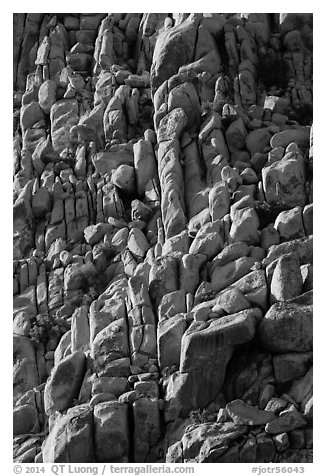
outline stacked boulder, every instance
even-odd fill
[[[19,462],[173,462],[310,462],[312,457],[312,230],[312,23],[309,14],[144,14],[15,14],[14,71],[14,327],[14,461]],[[274,74],[278,67],[284,75]]]

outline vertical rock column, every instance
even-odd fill
[[[186,221],[184,199],[184,192],[183,173],[180,161],[180,144],[179,140],[186,127],[188,120],[183,108],[177,107],[164,116],[160,121],[157,132],[158,148],[158,171],[161,188],[162,199],[161,203],[162,219],[166,238],[169,238],[183,231],[186,225]]]
[[[154,314],[152,310],[150,297],[148,293],[146,281],[141,276],[134,276],[129,279],[129,296],[132,308],[128,313],[130,348],[132,368],[136,371],[137,367],[144,373],[134,375],[134,389],[139,396],[133,404],[133,444],[134,462],[155,461],[155,452],[151,457],[151,449],[157,443],[161,433],[160,426],[159,395],[157,364],[156,331],[156,323]]]

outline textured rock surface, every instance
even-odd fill
[[[81,463],[89,462],[136,463],[246,462],[299,463],[312,461],[312,315],[313,253],[312,14],[170,13],[22,13],[14,14],[13,75],[14,88],[13,203],[14,462]]]

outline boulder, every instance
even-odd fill
[[[297,129],[287,129],[281,132],[274,134],[270,141],[271,148],[282,147],[286,148],[290,143],[295,142],[298,146],[304,148],[309,146],[310,132],[310,127],[301,127]]]
[[[181,259],[179,271],[179,284],[181,289],[188,293],[194,294],[197,288],[200,281],[200,270],[203,264],[206,260],[206,256],[201,254],[195,254],[197,255],[189,254],[184,254]]]
[[[252,157],[255,153],[262,152],[263,152],[265,147],[268,146],[271,138],[271,134],[267,128],[263,128],[261,129],[257,129],[250,132],[249,133],[246,138],[246,146]]]
[[[137,192],[139,196],[143,196],[145,192],[145,187],[149,180],[150,180],[157,175],[157,166],[152,143],[148,140],[141,139],[133,145],[134,158],[134,163],[136,179],[137,188]]]
[[[258,230],[259,226],[259,219],[257,214],[254,208],[245,207],[240,209],[235,212],[231,227],[229,234],[229,243],[240,242],[244,242],[250,245],[254,245],[259,243],[259,234]]]
[[[285,410],[280,413],[278,418],[273,420],[266,424],[265,429],[266,433],[273,434],[279,434],[284,432],[288,432],[296,429],[306,427],[306,421],[304,417],[297,410],[293,404],[289,409]]]
[[[304,376],[293,382],[293,383],[288,393],[291,398],[299,405],[302,412],[306,416],[307,420],[311,422],[313,414],[313,399],[312,395],[313,389],[313,368],[311,367]]]
[[[238,425],[232,422],[219,423],[211,422],[207,422],[196,425],[188,425],[184,431],[179,441],[168,449],[166,458],[168,463],[213,463],[222,462],[220,458],[223,456],[227,448],[232,448],[234,442],[239,439],[246,431],[246,425]],[[180,455],[178,459],[177,445],[180,445]],[[235,462],[231,460],[230,462]]]
[[[205,407],[217,396],[221,389],[224,381],[226,368],[236,346],[241,343],[251,341],[254,335],[257,322],[261,317],[261,312],[256,308],[204,322],[194,321],[183,335],[181,345],[180,372],[176,372],[169,378],[166,389],[165,421],[175,420],[179,415],[187,416],[191,410]]]
[[[216,261],[216,264],[220,266],[224,266],[226,264],[236,260],[236,259],[247,256],[249,253],[249,246],[245,243],[241,242],[237,242],[229,245],[224,248],[223,249],[214,260],[214,264]]]
[[[55,82],[56,81],[49,80],[45,80],[41,85],[38,94],[39,104],[41,108],[45,114],[49,114],[52,106],[55,104],[56,100],[56,92],[57,86]]]
[[[272,282],[271,280],[270,299],[271,303],[278,301],[285,301],[301,295],[303,283],[301,274],[299,258],[296,254],[285,254],[279,258],[273,273]]]
[[[78,103],[76,99],[64,99],[56,102],[51,108],[50,113],[51,129],[51,133],[53,149],[58,153],[62,152],[65,148],[69,146],[70,142],[70,129],[74,126],[78,124],[79,117],[78,112]]]
[[[273,360],[273,364],[275,377],[275,381],[281,384],[292,381],[306,374],[312,363],[312,353],[301,353],[289,352],[291,353],[279,354],[274,355]]]
[[[39,421],[37,409],[34,402],[34,405],[30,404],[26,404],[18,405],[14,408],[13,413],[13,436],[34,433],[38,432],[39,428]]]
[[[129,234],[128,241],[127,245],[132,254],[137,258],[144,258],[145,254],[149,250],[150,246],[144,234],[141,230],[136,228],[132,228]]]
[[[216,303],[212,309],[213,312],[220,308],[224,310],[228,314],[233,314],[241,311],[250,308],[251,306],[248,300],[244,296],[242,292],[235,286],[224,290],[218,294],[215,298]]]
[[[189,236],[187,230],[184,230],[184,231],[165,240],[162,249],[162,255],[169,254],[175,252],[180,252],[183,254],[188,253],[189,247],[189,240],[190,242]]]
[[[169,318],[179,313],[186,313],[186,295],[185,290],[181,289],[176,291],[171,292],[164,295],[158,307],[158,317],[160,321],[166,318]]]
[[[266,311],[267,307],[268,289],[264,270],[257,270],[249,273],[235,282],[232,286],[237,289],[243,294],[246,299],[252,306],[256,306]]]
[[[276,245],[273,245],[269,248],[267,256],[262,262],[263,267],[266,267],[274,261],[278,259],[283,255],[288,254],[295,254],[299,257],[300,265],[312,263],[313,255],[313,239],[312,234],[311,236],[304,238],[293,240]]]
[[[160,422],[160,413],[157,399],[145,397],[139,399],[133,403],[134,438],[133,436],[134,459],[135,463],[143,463],[150,460],[150,454],[151,450],[158,441],[161,435]]]
[[[127,357],[129,357],[128,332],[126,319],[122,318],[115,320],[108,325],[97,334],[91,345],[91,356],[94,363],[94,367],[98,370],[104,370],[107,364],[115,360]]]
[[[305,185],[305,175],[302,161],[295,158],[289,158],[289,159],[276,162],[262,169],[262,179],[265,196],[268,203],[289,208],[297,206],[305,206],[306,202]]]
[[[135,171],[133,167],[129,165],[122,164],[114,171],[111,177],[111,182],[115,185],[120,189],[129,194],[134,194],[136,190],[135,175]]]
[[[298,297],[287,301],[275,303],[268,311],[262,320],[258,331],[260,340],[264,348],[274,352],[306,352],[312,350],[312,328],[313,324],[312,317],[312,292],[308,292]]]
[[[62,359],[57,366],[53,368],[50,378],[47,380],[44,392],[44,405],[46,414],[49,415],[56,411],[62,411],[68,408],[72,405],[74,399],[77,399],[84,375],[85,371],[85,356],[83,352],[77,352]]]
[[[247,132],[242,118],[238,117],[235,121],[232,122],[226,131],[225,135],[229,150],[232,152],[235,150],[240,150],[244,148],[246,141]]]
[[[158,361],[161,369],[175,365],[178,367],[180,362],[181,342],[182,337],[187,327],[187,322],[184,314],[180,313],[160,321],[157,332],[158,354]]]
[[[252,267],[256,261],[255,258],[247,257],[242,257],[244,258],[239,258],[234,261],[221,266],[218,261],[213,262],[211,279],[212,289],[217,292],[229,286],[247,274],[252,270]]]
[[[128,381],[126,377],[100,377],[95,379],[92,383],[92,396],[102,393],[108,394],[112,394],[117,397],[124,393],[128,388]]]
[[[38,102],[34,101],[33,101],[28,104],[24,106],[22,106],[20,113],[20,122],[22,130],[25,131],[28,129],[32,128],[36,123],[44,119],[44,114]]]
[[[90,463],[94,461],[93,438],[93,414],[92,410],[89,406],[84,404],[69,409],[65,415],[60,415],[55,421],[42,449],[43,463]]]
[[[193,322],[183,336],[182,341],[180,368],[181,372],[190,372],[201,368],[207,364],[211,366],[219,361],[219,357],[223,360],[222,355],[224,348],[231,348],[241,343],[250,341],[254,337],[257,321],[261,316],[261,312],[256,308],[245,310],[238,313],[226,316],[216,320],[212,320],[208,322]],[[220,338],[221,344],[218,344],[219,340],[218,336],[224,336]]]
[[[305,235],[305,231],[303,223],[303,212],[302,207],[295,207],[290,210],[282,211],[277,217],[275,221],[274,227],[279,233],[282,241],[286,241],[306,236]]]
[[[230,194],[227,186],[223,181],[216,183],[209,193],[209,209],[212,222],[223,218],[229,212],[230,208]]]
[[[120,462],[124,462],[128,459],[129,447],[129,436],[128,419],[127,415],[128,407],[126,404],[112,401],[98,403],[94,408],[94,443],[96,459],[99,462],[111,462],[115,463]]]
[[[179,25],[168,29],[158,37],[158,40],[156,41],[151,69],[151,85],[154,91],[167,79],[169,79],[172,75],[177,73],[180,66],[190,63],[193,59],[197,32],[197,27],[195,23],[188,20],[183,22]],[[179,54],[181,50],[184,51],[182,55]]]
[[[186,113],[188,119],[188,123],[192,129],[196,131],[199,128],[201,111],[200,105],[197,93],[193,83],[186,82],[175,87],[169,92],[168,101],[168,111],[172,110],[179,107]]]
[[[35,387],[39,384],[39,378],[36,359],[35,350],[31,340],[27,337],[22,336],[15,334],[13,338],[13,393],[14,403],[27,391]]]
[[[81,307],[76,309],[73,314],[71,318],[71,349],[72,353],[82,350],[86,350],[89,346],[90,338],[90,332],[88,316],[88,310],[86,306]]]
[[[305,233],[307,236],[313,234],[313,204],[311,203],[307,205],[306,205],[303,210],[303,222]]]
[[[169,255],[167,256],[163,256],[155,260],[151,268],[149,275],[149,292],[152,300],[157,307],[159,305],[164,295],[171,292],[178,290],[178,260],[173,256]]]
[[[179,107],[172,110],[166,115],[163,118],[160,122],[158,130],[157,137],[158,142],[164,142],[162,141],[172,140],[176,138],[179,139],[184,131],[188,123],[188,119],[186,114],[182,108]]]
[[[205,255],[207,260],[211,260],[213,258],[222,250],[223,246],[223,222],[220,220],[205,224],[198,232],[196,236],[189,249],[189,253],[196,255],[198,254]]]
[[[124,300],[118,297],[118,298],[113,297],[111,298],[99,297],[99,300],[93,301],[90,307],[89,323],[90,327],[90,342],[92,343],[98,333],[112,322],[122,318],[126,318],[126,308]]]
[[[226,410],[234,422],[240,425],[246,425],[253,426],[264,425],[278,418],[271,412],[260,410],[257,408],[244,402],[243,400],[234,400],[226,405]]]

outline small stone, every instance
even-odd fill
[[[308,263],[301,266],[300,267],[303,285],[303,291],[304,293],[312,290],[313,288],[313,265],[309,263]]]
[[[259,408],[261,409],[265,409],[266,405],[275,394],[275,389],[274,385],[270,384],[267,384],[263,389],[261,392],[259,399]]]
[[[272,434],[276,434],[286,432],[297,429],[297,428],[301,428],[306,426],[306,421],[304,417],[299,413],[293,405],[289,409],[282,411],[277,419],[266,424],[265,429],[266,433]]]
[[[274,436],[273,439],[274,444],[278,452],[281,453],[288,449],[290,445],[289,440],[288,434],[286,433],[281,433],[279,434]]]
[[[305,233],[306,235],[310,235],[313,234],[313,203],[306,205],[303,210],[303,222]]]
[[[229,166],[224,166],[222,170],[221,171],[221,178],[227,185],[231,193],[235,192],[238,186],[242,184],[242,179],[239,174],[238,170]]]
[[[248,167],[247,167],[241,172],[240,176],[242,179],[243,184],[247,185],[252,184],[256,184],[260,181],[259,180],[256,173],[252,168]]]
[[[285,400],[281,398],[276,397],[272,397],[266,405],[265,410],[265,411],[269,411],[275,413],[275,414],[279,414],[281,411],[285,409],[288,404],[289,403]]]

